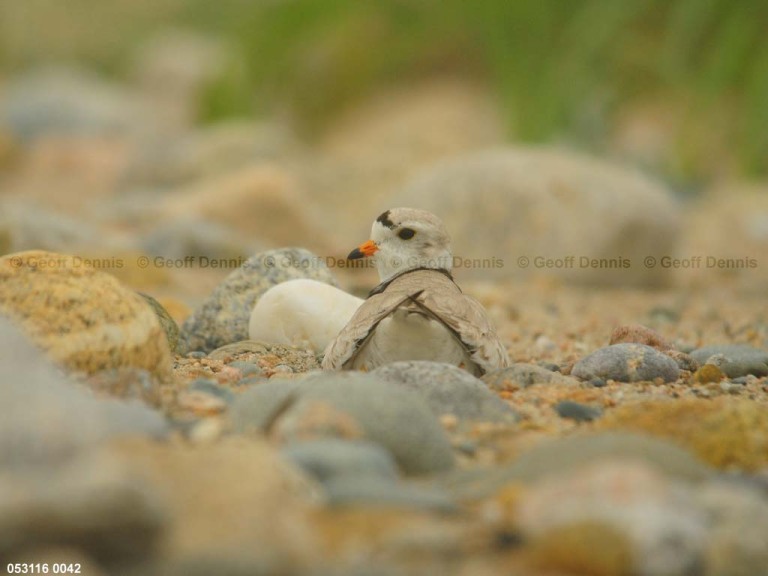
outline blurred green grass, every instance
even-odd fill
[[[105,36],[104,27],[76,27],[59,8],[53,28],[74,27],[73,40],[89,46],[83,57],[102,69],[118,71],[131,46],[168,24],[198,29],[221,37],[234,50],[232,61],[208,87],[200,107],[200,121],[208,122],[236,115],[288,112],[308,134],[322,133],[340,111],[378,90],[447,73],[484,82],[493,89],[504,112],[510,137],[527,142],[564,141],[602,152],[611,146],[611,136],[621,112],[649,103],[666,108],[676,124],[673,152],[662,167],[673,180],[691,184],[704,182],[727,170],[738,176],[765,175],[768,171],[768,3],[763,0],[362,0],[226,0],[174,0],[97,2],[93,0],[67,0],[70,12],[91,23],[101,18],[120,30],[107,44],[87,35]],[[0,47],[0,63],[7,71],[28,57],[4,46]],[[114,5],[123,10],[114,17],[105,6]]]

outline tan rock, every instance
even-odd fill
[[[664,284],[671,278],[671,271],[649,260],[674,253],[677,240],[680,210],[676,201],[664,186],[636,171],[589,156],[552,148],[507,147],[468,154],[436,165],[410,181],[390,202],[390,206],[410,206],[432,211],[442,218],[453,239],[454,269],[455,274],[486,278],[531,276],[555,277],[594,285],[641,286]]]
[[[720,284],[730,280],[750,290],[763,293],[768,285],[768,186],[764,184],[753,186],[726,186],[713,190],[690,205],[686,214],[680,248],[671,264],[679,284],[685,287]]]
[[[346,239],[368,233],[369,221],[385,209],[392,207],[386,199],[418,171],[439,160],[470,151],[500,145],[506,138],[501,112],[489,91],[479,85],[457,79],[435,79],[380,93],[352,109],[337,120],[320,143],[320,166],[315,166],[310,176],[315,195],[327,209],[327,216]]]
[[[232,557],[270,566],[269,573],[282,573],[283,569],[299,566],[317,551],[315,537],[310,525],[310,514],[318,497],[317,486],[282,459],[277,452],[264,441],[240,438],[230,438],[214,445],[192,447],[187,445],[140,442],[125,443],[118,448],[122,456],[145,473],[165,496],[174,522],[166,539],[165,556],[170,563],[189,562],[195,559],[226,559]]]
[[[16,322],[33,342],[45,350],[51,358],[70,369],[91,374],[106,369],[127,366],[146,369],[161,381],[170,380],[172,363],[166,336],[154,311],[138,294],[126,288],[110,275],[86,266],[74,256],[40,251],[27,251],[0,257],[0,312]]]
[[[321,253],[329,247],[321,228],[314,223],[316,216],[313,212],[310,201],[304,194],[297,181],[289,172],[274,164],[261,164],[242,169],[224,176],[212,178],[180,191],[166,199],[161,206],[161,213],[174,220],[181,218],[199,218],[221,224],[238,232],[242,237],[260,239],[274,247],[293,246],[305,246]]]

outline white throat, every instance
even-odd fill
[[[374,260],[379,276],[381,282],[385,282],[396,275],[409,270],[422,268],[437,269],[442,269],[450,272],[452,267],[452,256],[449,250],[443,250],[435,255],[428,255],[409,253],[392,253],[387,250],[381,250],[374,255]]]

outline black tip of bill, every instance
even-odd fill
[[[366,255],[358,248],[356,248],[352,251],[351,251],[347,257],[348,260],[353,260],[362,258]]]

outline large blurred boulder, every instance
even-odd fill
[[[261,122],[229,121],[205,126],[184,134],[173,134],[146,142],[140,149],[136,150],[125,171],[121,183],[122,189],[133,193],[137,187],[157,187],[174,186],[193,182],[234,171],[260,161],[272,161],[286,157],[300,148],[290,130],[276,122]]]
[[[322,227],[318,225],[318,215],[297,179],[287,170],[275,164],[255,164],[225,175],[209,179],[182,189],[175,193],[164,197],[160,204],[160,212],[166,221],[171,222],[183,219],[195,219],[215,223],[233,230],[242,238],[259,240],[269,247],[300,245],[309,246],[323,255],[328,253],[329,243]]]
[[[768,186],[764,184],[757,186],[733,186],[717,189],[692,203],[687,211],[680,249],[677,255],[687,265],[676,269],[678,280],[685,285],[699,285],[703,282],[720,282],[730,278],[742,283],[744,287],[764,291],[768,284],[768,203]]]
[[[134,133],[142,114],[139,106],[131,94],[87,71],[75,68],[60,67],[35,70],[16,77],[4,87],[3,95],[0,101],[0,125],[21,140],[27,142],[46,136],[89,136]]]
[[[631,170],[575,153],[550,149],[507,148],[476,153],[436,165],[411,181],[388,204],[392,206],[410,206],[427,209],[443,218],[452,236],[454,254],[459,258],[477,260],[460,264],[456,272],[477,277],[507,277],[530,273],[553,275],[592,284],[649,286],[663,283],[668,277],[669,270],[646,266],[646,257],[658,258],[673,253],[676,245],[679,210],[675,201],[663,186]]]
[[[307,175],[315,195],[334,217],[334,227],[348,238],[368,231],[372,220],[379,214],[382,201],[418,171],[442,159],[503,143],[505,138],[501,112],[488,91],[477,85],[463,81],[438,79],[382,93],[354,108],[334,122],[319,144],[319,161],[311,164]]]

